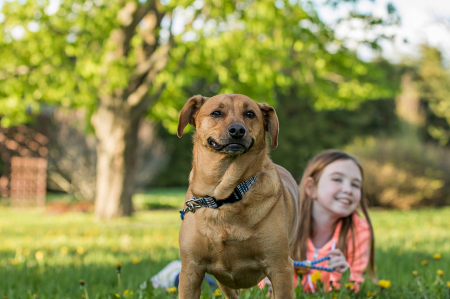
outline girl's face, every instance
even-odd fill
[[[358,166],[353,160],[338,160],[331,163],[325,167],[311,195],[315,202],[314,204],[318,204],[324,210],[328,211],[335,216],[340,218],[348,216],[355,211],[359,204],[361,199],[362,176]]]

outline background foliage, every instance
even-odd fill
[[[166,14],[154,36],[163,45],[173,39],[174,45],[167,65],[156,78],[152,92],[164,85],[164,90],[157,101],[148,109],[147,120],[157,125],[157,133],[144,138],[155,140],[144,143],[147,147],[157,143],[159,150],[137,155],[148,160],[157,160],[159,164],[151,163],[139,173],[139,187],[186,186],[191,162],[192,141],[188,134],[180,140],[174,136],[179,110],[192,94],[212,96],[218,93],[243,93],[261,102],[268,102],[276,108],[280,122],[280,146],[270,154],[275,162],[285,167],[299,180],[305,163],[320,150],[328,148],[347,148],[365,162],[371,204],[389,207],[409,208],[414,206],[447,204],[450,193],[447,188],[450,175],[446,162],[449,123],[447,117],[449,71],[438,50],[424,46],[420,60],[394,65],[380,58],[370,62],[361,61],[354,52],[344,46],[344,41],[336,38],[333,29],[321,21],[313,3],[306,2],[265,0],[236,2],[204,1],[182,1],[156,2],[160,11]],[[3,19],[0,23],[0,44],[2,52],[0,59],[0,100],[1,122],[5,126],[28,122],[34,114],[49,106],[83,110],[85,133],[92,133],[89,117],[96,109],[99,97],[120,87],[137,71],[134,67],[139,55],[138,47],[143,41],[144,21],[136,30],[140,33],[131,40],[129,55],[121,60],[111,60],[108,54],[116,48],[109,38],[122,20],[119,11],[126,4],[119,1],[66,1],[56,8],[42,1],[7,1],[2,9]],[[413,125],[416,137],[411,137],[403,127],[404,120],[398,116],[396,96],[409,88],[400,85],[403,74],[411,75],[420,101],[420,122]],[[387,5],[388,16],[385,20],[354,12],[348,17],[362,20],[366,30],[382,26],[389,26],[399,21],[394,6]],[[93,156],[92,148],[79,149],[85,142],[81,140],[76,145],[63,151],[79,153],[69,157],[74,161],[81,161],[79,154],[88,150]],[[386,36],[376,36],[364,43],[375,49],[379,48],[378,42]],[[74,186],[78,184],[67,171],[58,173]],[[95,177],[95,167],[89,166],[90,171],[81,178]],[[85,192],[91,199],[95,191],[92,183]],[[54,138],[54,149],[62,148],[60,138]],[[385,179],[377,179],[376,173],[385,171]],[[340,6],[341,1],[329,1],[330,5]],[[143,2],[130,1],[132,5]],[[153,159],[144,158],[153,154]]]
[[[97,167],[97,187],[111,184],[112,173],[127,186],[135,185],[133,181],[136,125],[144,113],[153,121],[160,121],[170,133],[174,133],[179,111],[187,98],[196,93],[208,96],[220,93],[243,93],[260,102],[293,108],[285,99],[297,102],[294,111],[305,110],[357,109],[365,101],[394,98],[397,88],[393,67],[380,59],[376,62],[364,62],[337,37],[332,28],[321,21],[312,2],[272,0],[256,1],[100,1],[78,1],[50,2],[40,1],[8,1],[3,5],[0,26],[0,45],[2,49],[0,64],[4,69],[0,74],[0,97],[1,125],[8,126],[28,122],[32,115],[40,113],[47,105],[85,110],[87,131],[93,130],[89,123],[90,115],[94,116],[95,133],[98,140],[97,162],[104,167]],[[110,194],[108,188],[97,189],[98,217],[108,217],[131,214],[131,200],[132,187],[119,189]],[[397,22],[395,9],[388,4],[386,20],[367,14],[349,13],[349,19],[357,19],[365,24],[365,29],[387,26]],[[288,163],[275,158],[295,172],[311,154],[302,153],[297,156],[291,145],[289,152],[298,163]],[[327,139],[344,140],[329,133],[320,141],[322,145],[312,146],[308,151],[339,143]],[[374,38],[365,42],[375,49],[385,36],[375,34]],[[122,202],[116,209],[99,208],[106,204],[100,199],[111,198],[110,203]],[[311,137],[301,134],[293,144]],[[107,149],[112,143],[117,147],[111,155]],[[324,125],[324,133],[330,127],[336,125],[332,122]],[[291,123],[287,125],[307,127],[306,123]],[[113,171],[108,165],[124,165]],[[370,125],[370,117],[362,122]],[[288,151],[280,151],[279,158]],[[113,211],[105,214],[99,210]]]
[[[393,91],[387,87],[386,74],[374,64],[362,62],[335,37],[333,30],[321,21],[311,3],[267,1],[240,2],[174,1],[158,3],[158,9],[164,13],[169,12],[153,38],[159,38],[161,45],[175,31],[176,47],[172,50],[169,64],[155,81],[154,85],[167,84],[161,101],[153,107],[152,116],[165,120],[165,125],[169,127],[169,119],[176,119],[176,108],[183,104],[190,88],[200,85],[211,93],[240,93],[248,95],[258,101],[274,102],[276,88],[286,91],[292,86],[301,87],[302,95],[309,95],[316,108],[354,107],[362,101],[390,96]],[[27,111],[39,111],[41,102],[65,106],[84,107],[91,112],[97,104],[97,98],[123,86],[135,72],[142,36],[136,35],[131,41],[129,55],[120,60],[114,60],[109,56],[116,46],[108,39],[122,20],[118,10],[126,4],[120,1],[64,1],[56,8],[45,1],[15,1],[5,3],[2,12],[4,19],[0,24],[2,55],[0,62],[4,69],[0,75],[3,82],[0,95],[6,100],[2,102],[2,124],[6,126],[28,121]],[[181,18],[185,25],[178,29],[174,28],[175,17]],[[144,23],[135,30],[145,30],[150,24]],[[130,0],[131,6],[140,4]]]

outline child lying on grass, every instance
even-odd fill
[[[320,277],[324,285],[325,290],[330,290],[332,285],[337,289],[343,273],[350,267],[350,276],[349,281],[354,282],[352,288],[358,293],[360,284],[364,282],[363,271],[369,264],[369,275],[376,281],[376,276],[374,270],[374,237],[366,203],[363,196],[363,169],[356,159],[347,153],[335,150],[330,150],[317,155],[308,163],[299,186],[300,194],[301,213],[297,238],[295,242],[294,259],[298,261],[319,259],[329,256],[328,267],[335,268],[333,272],[301,268],[295,269],[294,280],[296,287],[299,279],[297,272],[299,269],[304,274],[301,283],[306,292],[315,292],[316,277]],[[267,278],[259,283],[260,288],[270,283]],[[358,209],[364,214],[365,220],[359,217]],[[315,276],[316,271],[321,273]]]

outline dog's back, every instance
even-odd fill
[[[300,211],[299,193],[298,189],[298,185],[292,175],[284,168],[276,164],[275,165],[276,169],[280,177],[281,181],[284,186],[284,190],[285,194],[284,197],[285,205],[288,210],[286,214],[290,217],[289,222],[291,224],[289,232],[289,243],[292,251],[293,244],[295,237],[298,232],[296,231],[298,226]]]

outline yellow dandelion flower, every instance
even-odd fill
[[[354,282],[349,282],[345,284],[345,287],[349,289],[354,285]]]
[[[421,263],[422,266],[426,266],[428,263],[428,261],[427,260],[423,260]]]
[[[85,294],[82,294],[81,297],[83,299],[85,299],[86,298]]]
[[[78,247],[77,250],[76,250],[79,255],[81,255],[85,253],[85,249],[82,247]]]
[[[129,293],[129,290],[127,288],[124,292],[125,295]]]
[[[380,280],[378,284],[381,288],[387,289],[387,288],[391,287],[391,282],[388,280]]]
[[[84,280],[79,280],[79,283],[81,287],[84,287],[85,283]]]
[[[450,281],[447,281],[447,287],[449,287],[450,289]]]
[[[116,293],[115,296],[115,297],[120,298],[120,295]]]
[[[19,263],[19,261],[18,260],[14,258],[14,259],[11,260],[11,264],[14,265],[20,264]]]
[[[60,252],[64,255],[66,255],[68,252],[68,247],[64,246],[60,249]]]
[[[30,250],[28,249],[24,249],[23,254],[25,256],[29,256],[30,252]]]
[[[141,259],[136,257],[132,259],[132,263],[135,264],[137,264],[141,262]]]
[[[311,276],[311,280],[314,284],[315,283],[319,280],[321,279],[321,272],[319,271],[314,272]]]
[[[216,289],[214,293],[214,296],[220,296],[221,292],[220,289]]]
[[[442,256],[438,253],[437,253],[433,255],[433,257],[435,260],[439,260],[441,257]]]
[[[369,291],[367,293],[367,297],[370,298],[377,296],[376,295],[376,293]]]
[[[297,270],[297,274],[301,275],[302,273],[303,275],[303,271],[301,270]]]
[[[174,293],[178,290],[177,289],[176,287],[171,287],[173,288],[169,288],[166,290],[170,293]]]
[[[121,263],[119,262],[116,263],[116,267],[117,273],[119,273],[120,275],[121,269]]]
[[[37,294],[33,294],[33,298],[38,298],[38,295]]]
[[[445,273],[441,270],[439,269],[438,268],[437,273],[440,277],[441,276]]]
[[[39,261],[43,260],[44,256],[44,253],[41,251],[37,251],[35,254],[35,258]]]
[[[130,291],[130,295],[133,295],[134,294],[133,291]]]
[[[333,295],[333,299],[337,299],[338,295],[339,294],[335,293]]]
[[[412,270],[412,274],[416,276],[418,275],[418,271],[414,270],[413,272]]]

